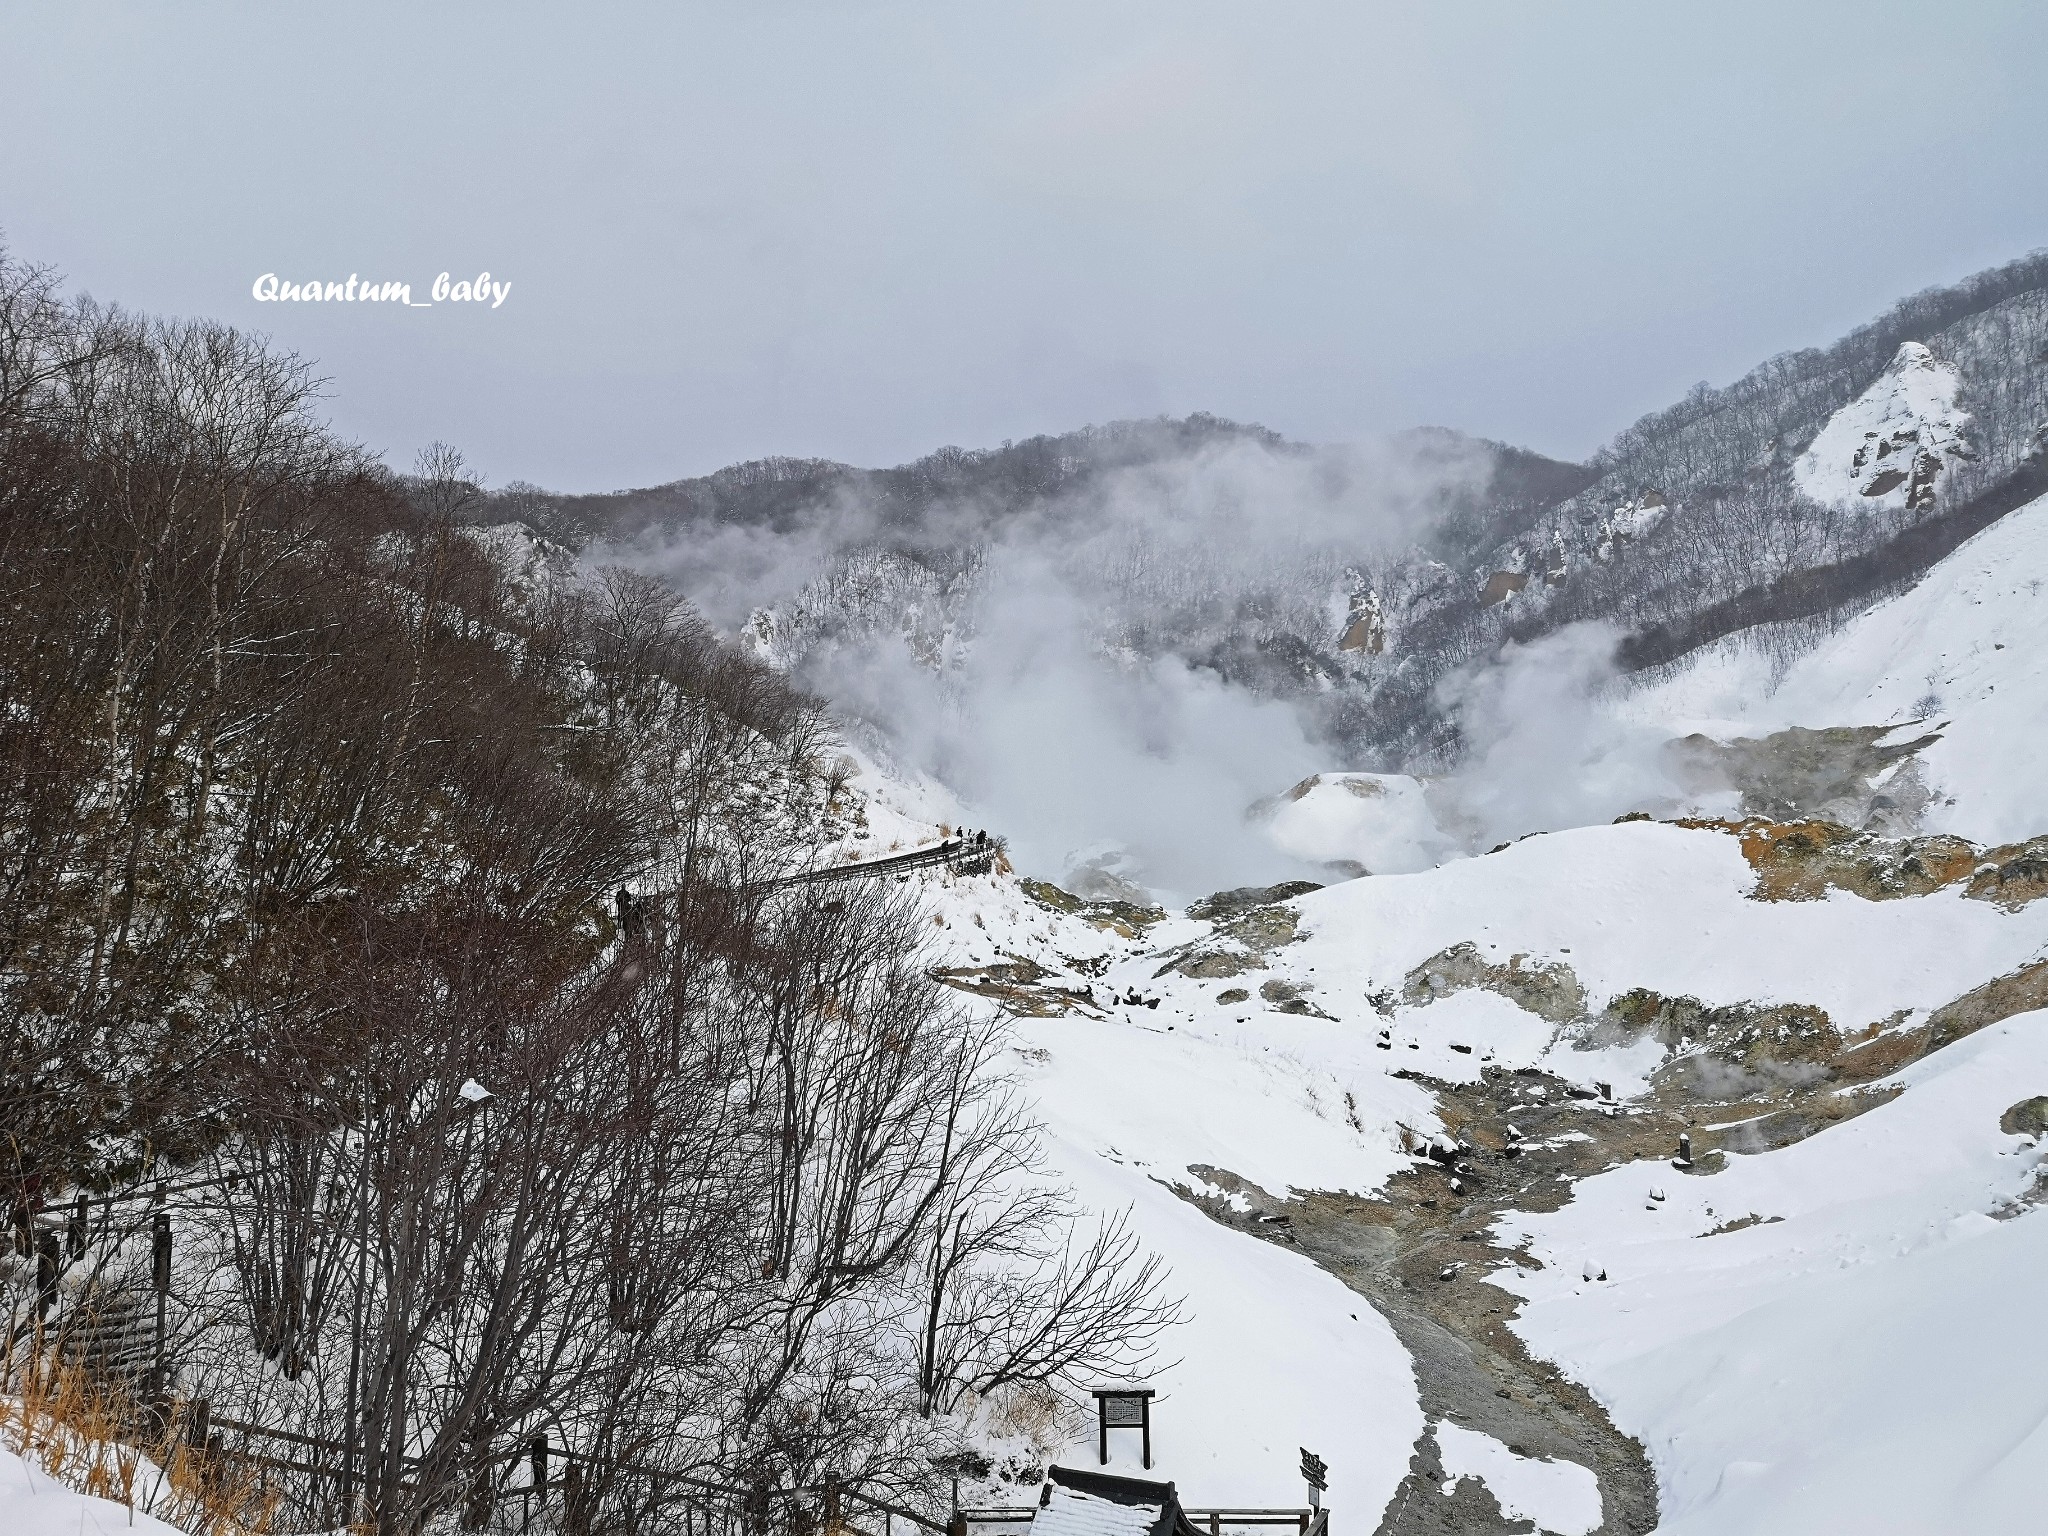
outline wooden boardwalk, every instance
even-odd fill
[[[999,843],[953,838],[930,846],[883,858],[839,865],[821,866],[785,877],[776,883],[782,886],[806,885],[862,878],[877,878],[947,865],[964,874],[988,873]]]

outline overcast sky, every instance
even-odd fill
[[[456,442],[489,477],[581,490],[655,483],[771,452],[895,463],[945,443],[984,445],[1115,417],[1208,410],[1316,440],[1434,422],[1576,458],[1699,379],[1724,382],[1773,352],[1828,341],[1902,295],[2048,245],[2048,7],[2037,3],[1543,3],[1509,0],[865,4],[850,0],[523,6],[16,3],[0,26],[0,229],[17,255],[56,266],[95,297],[253,326],[321,362],[336,426],[402,464],[434,437]],[[502,307],[264,306],[249,297],[255,277],[431,281],[485,270],[513,286]]]

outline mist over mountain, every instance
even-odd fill
[[[1475,677],[1508,653],[1584,625],[1595,638],[1568,645],[1572,700],[1664,675],[1696,649],[1734,635],[1786,665],[1858,604],[1910,578],[2036,488],[2048,396],[2048,255],[2039,254],[1911,298],[1829,347],[1783,354],[1722,389],[1705,385],[1631,426],[1585,465],[1434,427],[1348,444],[1309,444],[1212,416],[1117,422],[985,449],[943,448],[909,465],[873,470],[813,459],[765,459],[657,487],[586,497],[508,486],[478,515],[522,522],[597,559],[624,560],[670,578],[719,626],[835,703],[876,746],[943,780],[992,819],[1006,816],[1033,856],[1065,867],[1111,841],[1169,885],[1302,873],[1259,839],[1194,860],[1170,828],[1192,813],[1214,821],[1321,769],[1442,775],[1488,757],[1555,778],[1646,782],[1644,773],[1538,757]]]

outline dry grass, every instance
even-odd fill
[[[265,1536],[272,1529],[278,1502],[260,1484],[257,1467],[238,1458],[210,1456],[185,1445],[174,1428],[164,1428],[123,1383],[107,1381],[77,1365],[31,1352],[25,1360],[8,1357],[3,1380],[11,1395],[0,1396],[0,1443],[65,1486],[153,1516],[194,1536]],[[172,1405],[171,1426],[183,1423],[182,1405]]]

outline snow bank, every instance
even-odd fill
[[[148,1515],[131,1511],[120,1503],[79,1493],[34,1467],[10,1450],[0,1447],[0,1531],[9,1536],[113,1536],[117,1533],[138,1533],[142,1536],[181,1536],[175,1528]]]

